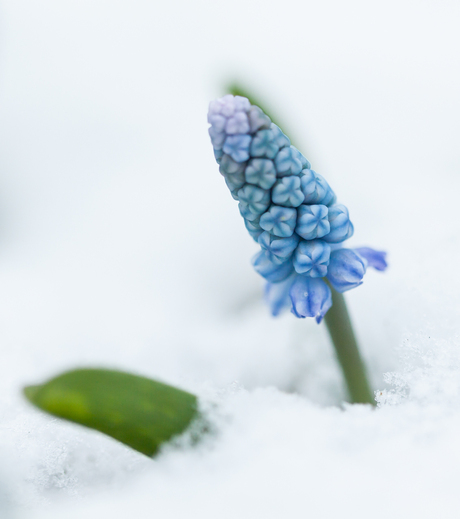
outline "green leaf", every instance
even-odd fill
[[[28,400],[41,409],[55,416],[69,420],[104,433],[148,456],[154,455],[162,443],[183,432],[198,415],[197,406],[198,401],[194,395],[171,386],[143,377],[123,372],[103,369],[77,369],[60,375],[41,385],[29,386],[24,389],[24,393]]]

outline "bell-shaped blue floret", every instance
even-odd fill
[[[310,317],[314,317],[319,324],[332,305],[332,297],[330,289],[322,279],[298,275],[294,280],[290,289],[290,296],[292,303],[292,312],[295,316],[301,318]]]
[[[288,176],[277,180],[272,191],[272,199],[275,204],[290,207],[299,207],[303,202],[305,197],[301,190],[301,182],[299,176]]]
[[[294,268],[291,260],[289,259],[279,265],[271,261],[266,255],[264,251],[261,251],[252,258],[252,263],[256,271],[269,282],[274,283],[278,283],[284,280],[294,272]]]
[[[259,130],[254,136],[251,143],[250,152],[251,157],[262,157],[272,159],[274,159],[280,148],[276,141],[275,132],[271,129],[266,129],[262,130]]]
[[[273,316],[278,316],[282,310],[291,306],[291,300],[289,295],[292,284],[296,276],[295,273],[283,281],[278,283],[267,283],[265,287],[265,299]]]
[[[276,236],[285,238],[290,237],[293,233],[296,225],[297,213],[296,209],[277,206],[274,205],[260,217],[260,224],[261,228]]]
[[[239,173],[227,174],[224,176],[226,184],[230,191],[232,196],[235,200],[239,200],[238,197],[238,191],[246,184],[245,179],[244,172]]]
[[[322,240],[315,240],[307,241],[301,240],[294,254],[294,267],[297,273],[307,275],[314,278],[323,277],[327,274],[331,251],[330,246]]]
[[[244,218],[254,220],[254,218],[248,218],[247,214],[243,211],[248,211],[257,216],[263,213],[268,209],[270,202],[270,192],[250,184],[245,184],[238,192],[238,199],[240,200],[239,209]]]
[[[276,171],[273,163],[271,160],[262,158],[256,158],[249,161],[245,171],[246,181],[251,184],[255,184],[264,189],[270,189],[276,181]]]
[[[347,249],[343,248],[332,252],[328,269],[327,278],[335,290],[339,292],[344,292],[362,284],[362,280],[366,270],[366,264],[362,257],[352,249]]]
[[[266,256],[274,263],[281,264],[291,257],[299,242],[299,237],[295,234],[287,238],[279,238],[265,231],[258,237],[258,243],[265,252]]]
[[[291,145],[290,147],[285,147],[280,150],[275,158],[275,164],[278,176],[280,177],[292,175],[298,175],[302,170],[302,162],[303,162],[301,154],[295,147]]]
[[[300,175],[301,181],[301,188],[305,197],[304,204],[320,204],[328,206],[335,200],[335,196],[332,190],[324,178],[311,169],[303,169]]]
[[[321,238],[328,234],[330,230],[330,225],[327,217],[328,215],[328,208],[324,205],[301,205],[298,209],[298,216],[296,230],[295,228],[296,233],[306,240],[312,240],[316,238]]]
[[[241,111],[235,113],[232,117],[228,118],[226,125],[225,130],[228,135],[240,134],[244,134],[249,133],[250,127],[248,117],[246,113]]]
[[[259,107],[255,106],[251,106],[249,110],[248,114],[250,129],[250,133],[255,133],[259,130],[264,129],[269,129],[271,124],[271,120]]]
[[[240,173],[245,171],[246,162],[237,162],[232,159],[229,155],[223,154],[220,162],[219,169],[220,173],[224,175],[231,174]]]
[[[241,135],[231,135],[227,136],[223,145],[223,149],[224,153],[230,155],[233,160],[237,162],[246,162],[249,158],[249,148],[251,141],[251,136],[243,134]]]
[[[256,217],[253,221],[249,220],[245,218],[244,221],[245,226],[248,232],[253,239],[257,242],[260,235],[261,233],[265,231],[260,227],[259,223],[260,217]]]
[[[330,231],[324,238],[324,240],[330,243],[340,243],[349,238],[353,235],[354,229],[352,224],[349,219],[348,209],[343,204],[337,204],[330,207],[328,211],[328,218],[330,225]]]
[[[273,133],[275,141],[279,148],[280,149],[285,147],[289,147],[291,144],[290,140],[282,131],[276,124],[272,123],[270,127]]]
[[[363,258],[366,260],[368,266],[372,267],[379,271],[384,271],[388,266],[386,261],[386,257],[387,253],[383,251],[378,251],[371,248],[364,247],[352,249],[355,251]]]

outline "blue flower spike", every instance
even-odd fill
[[[347,206],[337,203],[336,195],[324,178],[313,169],[309,161],[291,144],[290,140],[258,106],[252,105],[246,97],[227,95],[210,103],[208,117],[209,133],[217,162],[234,199],[239,202],[239,209],[248,232],[261,248],[252,260],[253,268],[266,280],[265,299],[273,316],[277,316],[284,310],[290,308],[292,314],[298,318],[314,318],[318,324],[324,319],[343,373],[351,402],[376,405],[365,370],[342,293],[361,285],[368,266],[382,272],[387,268],[386,253],[366,247],[345,248],[344,244],[354,233]]]
[[[311,164],[259,107],[253,105],[244,97],[227,95],[210,103],[208,116],[209,130],[217,162],[233,197],[239,201],[239,208],[249,233],[262,249],[253,259],[254,269],[267,280],[266,297],[273,314],[278,315],[283,308],[290,306],[293,314],[299,318],[314,317],[319,323],[332,305],[330,285],[340,293],[362,285],[367,266],[382,271],[387,267],[385,253],[365,247],[354,249],[344,248],[344,242],[354,234],[347,207],[336,203],[336,196],[326,180],[311,168]]]

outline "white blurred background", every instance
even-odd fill
[[[225,93],[227,84],[237,81],[271,108],[288,134],[349,208],[356,232],[350,243],[388,250],[391,267],[386,275],[370,272],[363,286],[347,296],[375,389],[386,389],[383,373],[396,370],[403,378],[430,355],[448,359],[424,386],[417,378],[422,411],[427,395],[458,394],[457,376],[447,390],[437,386],[457,364],[459,301],[460,220],[458,216],[460,177],[460,3],[452,1],[264,1],[202,1],[4,0],[0,4],[0,388],[2,394],[0,460],[7,502],[22,515],[45,509],[48,515],[59,500],[68,512],[75,499],[105,491],[97,505],[103,508],[114,488],[124,488],[147,471],[146,480],[168,474],[165,494],[180,491],[184,482],[175,474],[170,452],[152,466],[110,440],[45,417],[29,407],[19,394],[23,385],[41,381],[65,369],[83,365],[116,367],[171,382],[210,399],[248,391],[247,403],[230,405],[229,416],[249,419],[260,404],[250,396],[272,386],[281,402],[286,392],[299,392],[320,423],[332,410],[314,406],[338,404],[344,397],[342,384],[324,328],[288,315],[274,321],[261,301],[262,283],[249,264],[256,250],[213,159],[206,123],[207,102]],[[181,475],[200,469],[196,490],[186,503],[201,503],[212,480],[223,499],[243,485],[238,471],[248,469],[228,454],[248,438],[244,425],[226,444],[214,447],[228,458],[188,458]],[[460,449],[433,433],[441,453],[426,461],[427,473],[415,468],[420,487],[434,488],[428,470]],[[283,430],[261,442],[268,452],[285,449]],[[259,517],[245,499],[234,497],[236,517]],[[440,479],[439,488],[449,513],[456,498]],[[283,459],[312,458],[296,442]],[[372,461],[355,469],[368,481],[375,468]],[[341,426],[326,418],[320,428],[324,437]],[[398,510],[411,511],[412,503],[403,492]],[[289,494],[293,515],[305,505]],[[254,496],[275,484],[276,478],[254,488]],[[311,471],[313,485],[323,458],[320,454]],[[332,455],[327,469],[347,478],[348,471],[338,472]],[[397,463],[402,450],[388,448],[389,459]],[[417,514],[430,513],[430,501],[421,501]],[[219,462],[228,470],[222,480],[215,475]],[[362,443],[378,450],[371,433]],[[327,457],[332,449],[327,442],[320,450]],[[255,482],[262,464],[254,462]],[[174,517],[188,517],[185,506]]]

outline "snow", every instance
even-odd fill
[[[179,518],[382,517],[458,517],[460,469],[460,318],[459,134],[460,130],[459,7],[456,3],[402,0],[376,4],[361,1],[289,2],[187,2],[75,2],[4,0],[1,4],[0,85],[0,326],[2,342],[0,369],[0,517],[4,518],[143,517]],[[346,295],[380,407],[343,405],[343,384],[324,327],[287,315],[272,320],[261,300],[262,284],[248,261],[256,251],[213,159],[206,124],[207,103],[222,93],[222,84],[236,77],[257,92],[285,124],[284,129],[349,208],[356,232],[350,244],[388,250],[391,267],[386,274],[370,272],[362,286]],[[168,446],[152,461],[102,435],[47,416],[32,408],[21,396],[21,388],[77,366],[102,366],[128,370],[175,384],[199,395],[213,430],[193,449],[185,437]]]

